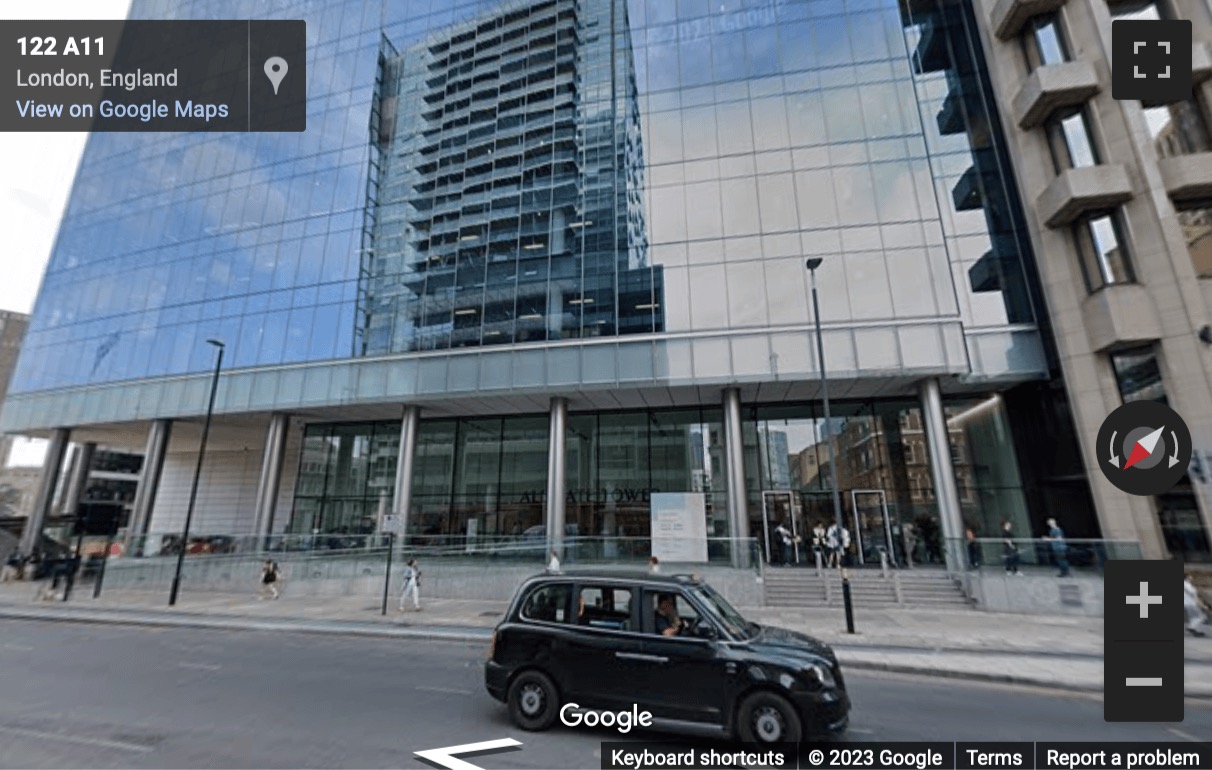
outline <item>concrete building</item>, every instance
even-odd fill
[[[69,442],[144,453],[128,534],[154,550],[181,531],[215,356],[207,338],[227,346],[193,529],[197,534],[343,538],[380,532],[387,511],[400,516],[409,543],[531,535],[559,550],[567,537],[594,543],[650,536],[654,493],[700,496],[709,537],[764,540],[774,521],[833,518],[828,460],[804,452],[833,441],[845,514],[897,526],[912,512],[936,520],[944,538],[993,533],[1009,517],[1024,536],[1056,515],[1071,537],[1112,537],[1138,543],[1146,555],[1207,559],[1207,506],[1184,488],[1162,501],[1130,500],[1103,482],[1092,441],[1100,421],[1122,399],[1163,393],[1206,436],[1209,354],[1198,338],[1210,296],[1194,269],[1174,202],[1194,211],[1209,192],[1201,154],[1159,159],[1143,107],[1109,100],[1110,12],[1104,0],[880,0],[864,3],[751,0],[677,4],[661,0],[493,0],[435,5],[334,1],[282,7],[309,22],[309,130],[301,135],[103,134],[91,136],[35,310],[0,430],[50,437],[52,449],[31,532],[43,526]],[[825,420],[805,257],[814,257],[833,410]],[[204,17],[211,5],[135,0],[132,17]],[[1099,146],[1074,145],[1073,114],[1094,116]],[[1195,4],[1197,57],[1207,54],[1209,18]]]
[[[976,5],[992,88],[1004,110],[1007,145],[1037,256],[1045,305],[1079,436],[1083,436],[1083,458],[1105,536],[1141,540],[1150,555],[1169,553],[1200,560],[1206,559],[1210,494],[1207,485],[1192,477],[1157,500],[1127,496],[1110,485],[1097,468],[1104,459],[1092,442],[1105,415],[1125,400],[1160,398],[1183,415],[1191,429],[1196,453],[1212,452],[1212,351],[1200,333],[1212,320],[1212,283],[1208,269],[1207,222],[1212,209],[1212,142],[1208,132],[1212,69],[1212,10],[1207,3],[1181,0],[1032,2],[1021,0],[979,0]],[[1188,18],[1193,25],[1195,93],[1190,101],[1165,105],[1113,100],[1111,90],[1111,24],[1124,19]]]

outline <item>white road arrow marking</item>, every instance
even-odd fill
[[[1110,460],[1111,464],[1118,468],[1120,464],[1118,455],[1116,453],[1116,438],[1117,432],[1114,430],[1110,440],[1110,454],[1111,452]]]
[[[450,770],[483,770],[478,766],[454,757],[455,754],[461,754],[520,746],[522,742],[509,738],[413,752],[418,756]]]

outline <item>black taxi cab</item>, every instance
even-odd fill
[[[850,703],[837,659],[829,646],[807,635],[748,621],[709,585],[696,577],[602,572],[572,572],[535,576],[522,583],[501,623],[496,627],[485,672],[486,688],[492,697],[507,704],[511,720],[525,731],[551,728],[569,703],[591,711],[620,712],[643,708],[654,728],[716,734],[724,738],[760,743],[780,743],[839,734],[847,727]]]

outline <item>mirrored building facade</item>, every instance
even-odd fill
[[[967,527],[992,536],[1007,519],[1024,535],[1038,534],[1044,516],[1061,511],[1072,536],[1099,536],[1100,528],[1063,383],[1026,190],[1016,173],[1016,121],[989,65],[988,10],[949,0],[282,0],[266,7],[232,0],[135,0],[131,16],[146,18],[304,18],[308,24],[308,131],[298,134],[101,134],[90,136],[0,425],[8,431],[52,436],[52,448],[81,440],[142,450],[151,457],[130,529],[137,536],[179,531],[188,468],[217,338],[227,345],[197,521],[217,533],[374,534],[396,513],[412,537],[647,537],[654,492],[702,493],[711,537],[760,540],[780,520],[800,528],[832,515],[828,447],[832,445],[845,516],[872,547],[906,522],[957,539]],[[818,308],[834,417],[824,420],[813,321]],[[1161,548],[1151,524],[1116,534]],[[1033,445],[1041,426],[1052,426],[1054,450],[1042,457]]]

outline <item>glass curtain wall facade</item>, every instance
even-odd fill
[[[857,533],[866,560],[878,562],[878,548],[891,546],[903,560],[906,523],[918,533],[913,553],[916,562],[942,561],[941,533],[920,407],[910,402],[840,403],[829,425],[812,404],[750,408],[744,416],[750,531],[769,555],[769,533],[781,522],[806,538],[815,524],[833,522],[826,440],[833,442],[847,526]],[[582,539],[620,538],[617,548],[647,554],[653,492],[687,492],[704,494],[709,537],[728,537],[721,410],[696,408],[570,415],[566,435],[566,534]],[[433,543],[463,543],[465,539],[507,537],[543,541],[547,473],[548,420],[544,415],[423,421],[416,451],[410,536]],[[313,426],[308,430],[289,529],[294,534],[375,534],[378,517],[388,513],[400,430],[397,422]],[[1003,402],[995,397],[948,402],[945,409],[965,525],[982,536],[995,537],[1006,520],[1019,532],[1032,532]]]
[[[770,368],[770,356],[798,356],[799,334],[729,353],[722,336],[807,324],[803,256],[822,255],[845,268],[822,271],[822,320],[840,324],[918,320],[961,324],[978,335],[979,366],[1007,375],[1034,366],[1024,337],[1008,338],[1035,322],[1022,290],[1021,247],[1009,235],[1008,171],[991,147],[994,121],[973,76],[975,52],[947,41],[965,30],[953,11],[904,19],[897,0],[730,1],[588,0],[401,2],[299,0],[277,4],[273,12],[308,20],[308,131],[297,134],[97,134],[90,137],[14,378],[13,393],[205,372],[209,365],[208,336],[227,342],[229,370],[411,351],[654,333],[710,333],[693,347],[695,357],[720,358],[720,368]],[[136,0],[133,18],[237,18],[249,8],[233,0]]]
[[[374,139],[368,246],[363,256],[361,353],[372,354],[661,331],[659,275],[648,262],[647,235],[641,199],[644,166],[634,56],[625,4],[546,0],[532,3],[503,3],[498,10],[448,28],[398,53],[385,36],[372,127]]]
[[[409,533],[439,538],[537,533],[544,525],[548,415],[496,414],[509,397],[574,399],[567,435],[567,525],[577,536],[647,535],[652,492],[704,493],[710,535],[728,536],[720,387],[796,387],[787,405],[751,407],[743,426],[747,513],[755,537],[785,518],[805,527],[831,510],[820,448],[835,442],[846,515],[871,544],[910,523],[936,530],[937,508],[914,394],[924,377],[982,396],[947,402],[964,515],[982,536],[1026,506],[1000,400],[985,406],[988,394],[1046,375],[1019,209],[968,3],[841,0],[283,0],[271,12],[308,21],[308,131],[297,134],[96,134],[89,141],[11,389],[18,395],[113,383],[150,381],[149,394],[170,376],[209,372],[211,337],[227,343],[221,412],[325,414],[306,429],[290,531],[302,536],[372,533],[391,507],[400,423],[340,422],[348,405],[368,406],[377,418],[397,402],[418,406],[425,417],[416,451]],[[804,257],[821,255],[820,306],[830,367],[851,393],[828,427],[809,403],[817,381]],[[134,0],[133,18],[241,18],[249,12],[244,0]]]

